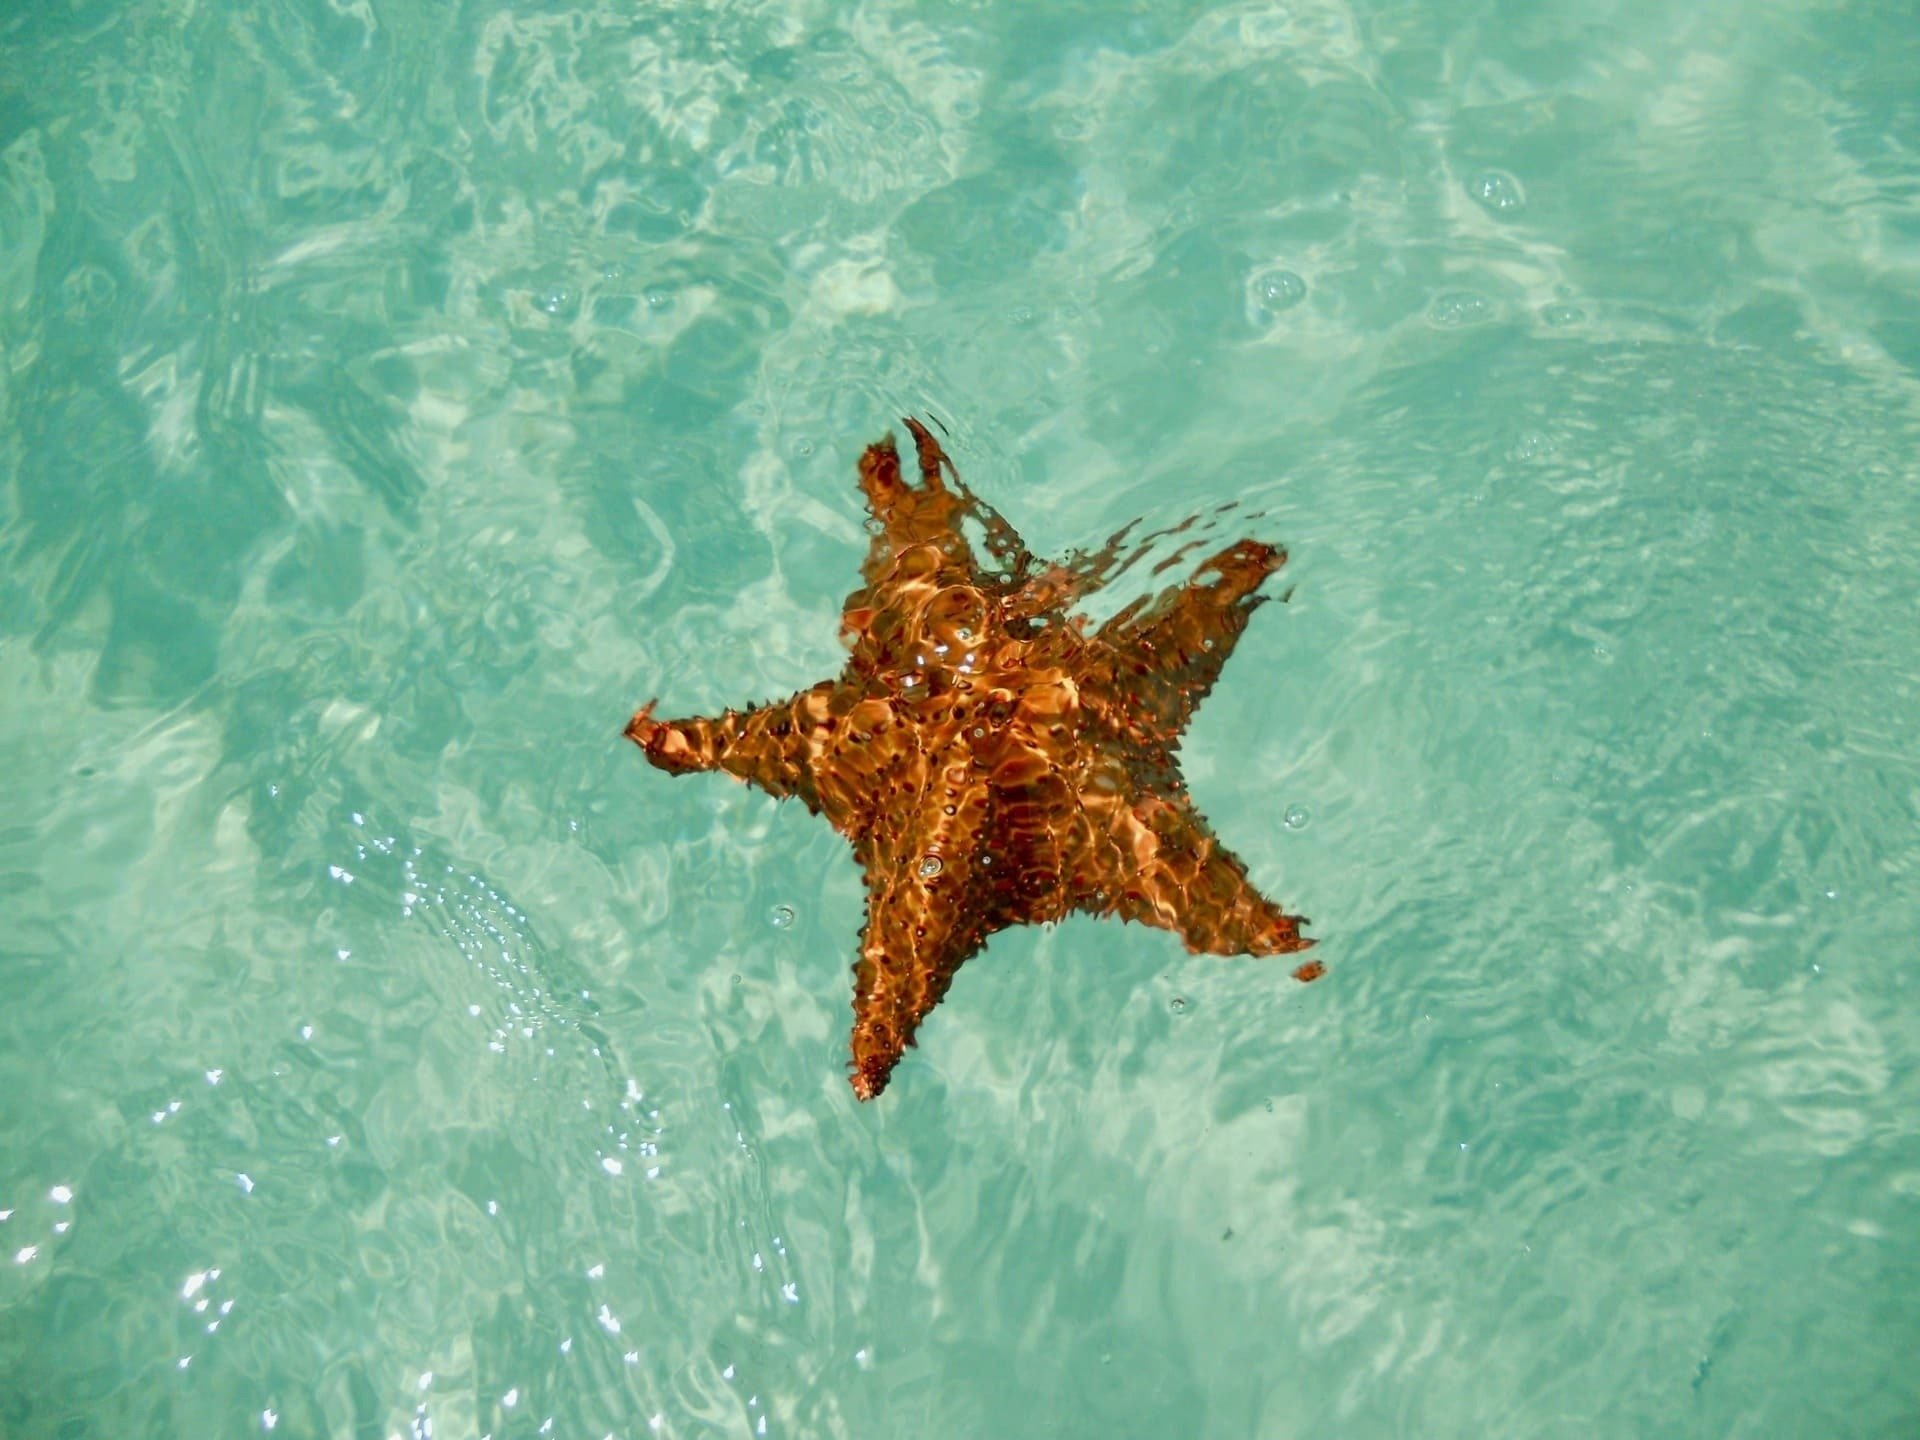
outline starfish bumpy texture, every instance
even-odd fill
[[[1110,577],[1127,527],[1097,553],[1060,564],[1037,562],[1005,519],[969,491],[927,428],[909,417],[921,483],[906,481],[892,436],[866,449],[858,470],[874,530],[858,589],[845,602],[841,633],[853,652],[842,674],[780,702],[710,718],[658,721],[649,701],[626,728],[654,766],[675,774],[720,769],[779,798],[796,797],[849,838],[865,877],[869,902],[855,972],[851,1086],[862,1101],[874,1098],[959,969],[999,929],[1055,921],[1076,910],[1169,929],[1194,953],[1271,955],[1307,949],[1302,923],[1260,895],[1190,802],[1174,761],[1179,736],[1214,683],[1285,552],[1244,539],[1201,562],[1189,583],[1128,605],[1095,629],[1067,607]],[[1323,972],[1311,961],[1292,972],[1304,982]]]

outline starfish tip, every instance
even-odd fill
[[[890,1068],[880,1057],[871,1056],[858,1064],[849,1077],[850,1083],[857,1099],[863,1102],[876,1098],[887,1086]]]
[[[637,710],[628,723],[623,733],[628,738],[644,747],[649,736],[657,727],[650,717],[658,700],[650,699]]]

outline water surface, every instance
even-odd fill
[[[1912,980],[1920,918],[1920,98],[1920,32],[1895,6],[786,3],[695,6],[84,0],[0,18],[0,1427],[7,1436],[1582,1436],[1901,1437],[1920,1428],[1920,1001]],[[825,824],[717,778],[669,781],[618,739],[639,700],[687,714],[784,694],[838,668],[837,615],[866,543],[852,463],[905,412],[939,414],[969,482],[1046,554],[1238,498],[1292,554],[1293,602],[1261,610],[1184,747],[1195,798],[1266,890],[1313,919],[1327,978],[1301,988],[1275,963],[1186,957],[1165,933],[1086,921],[1003,935],[967,967],[880,1103],[856,1106],[843,1076],[859,872]]]

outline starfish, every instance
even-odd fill
[[[656,720],[650,700],[625,729],[653,765],[674,774],[722,770],[778,798],[795,797],[849,838],[867,885],[867,911],[855,972],[850,1084],[861,1101],[875,1098],[960,967],[996,932],[1016,924],[1056,922],[1074,910],[1152,925],[1175,933],[1192,953],[1272,955],[1307,949],[1298,918],[1263,897],[1191,803],[1174,761],[1178,740],[1263,597],[1256,590],[1286,559],[1279,547],[1244,538],[1199,563],[1189,583],[1128,604],[1096,629],[1066,607],[1110,578],[1131,524],[1095,553],[1058,564],[1039,563],[1000,515],[969,491],[929,430],[909,416],[921,483],[907,482],[892,435],[867,448],[858,467],[873,532],[858,588],[845,601],[841,632],[852,653],[842,673],[782,701],[710,718]],[[1310,961],[1292,972],[1302,982],[1319,977],[1324,967]]]

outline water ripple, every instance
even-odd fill
[[[1901,1323],[1915,1207],[1914,762],[1917,129],[1911,36],[1860,7],[1615,11],[1286,6],[467,6],[338,5],[28,7],[10,21],[0,143],[0,816],[0,1317],[0,1428],[12,1433],[870,1434],[1539,1432],[1896,1433],[1918,1410]],[[1292,603],[1263,611],[1184,748],[1195,796],[1263,885],[1314,916],[1330,973],[1305,991],[1262,964],[1186,958],[1156,933],[1086,922],[1002,935],[962,975],[882,1106],[856,1106],[840,1074],[861,883],[843,843],[805,815],[724,785],[656,786],[618,736],[641,699],[706,711],[807,685],[838,665],[837,612],[866,539],[851,461],[903,412],[938,414],[970,481],[1048,555],[1234,502],[1291,548]]]

